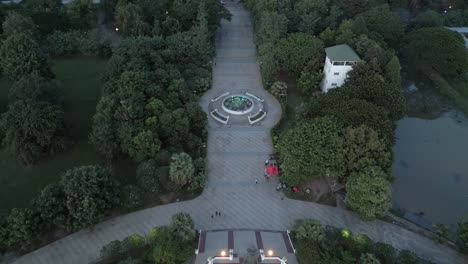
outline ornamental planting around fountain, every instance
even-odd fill
[[[228,125],[234,124],[238,125],[247,124],[252,125],[259,122],[265,118],[266,114],[266,107],[264,99],[257,96],[257,95],[244,91],[239,91],[235,92],[225,92],[211,99],[208,108],[211,117],[215,120],[223,124]]]
[[[223,110],[227,112],[228,113],[236,115],[241,115],[249,113],[253,110],[254,106],[254,104],[252,100],[247,97],[243,95],[232,95],[227,97],[223,100],[222,105]]]

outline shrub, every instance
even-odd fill
[[[378,242],[373,245],[373,250],[372,250],[375,256],[376,256],[380,259],[385,263],[395,263],[397,256],[397,251],[390,245],[384,243]]]
[[[206,178],[204,174],[202,173],[198,173],[193,179],[189,187],[189,191],[190,190],[195,192],[202,191],[205,186],[206,182]]]
[[[462,252],[468,253],[468,221],[461,221],[457,223],[457,229],[456,231],[459,243],[460,248]]]
[[[308,219],[304,220],[300,220],[296,222],[295,230],[296,234],[296,238],[302,239],[306,239],[310,241],[312,241],[316,243],[321,243],[325,238],[325,231],[324,227],[320,224],[320,222],[314,219]]]
[[[270,93],[276,98],[281,102],[279,103],[285,104],[287,100],[287,87],[286,83],[278,81],[272,84],[270,88]]]
[[[111,47],[112,41],[112,35],[108,33],[102,32],[98,29],[94,29],[81,35],[81,38],[79,39],[78,46],[79,51],[84,54],[97,55],[104,57],[110,57],[112,53]]]
[[[380,262],[373,254],[369,253],[363,253],[360,258],[359,261],[360,264],[380,264]]]
[[[35,205],[40,214],[43,221],[49,225],[55,224],[61,227],[66,227],[66,223],[68,218],[68,211],[66,205],[66,198],[61,186],[58,184],[49,184],[43,188],[41,192],[35,201]]]
[[[146,242],[144,237],[138,234],[133,234],[123,239],[122,243],[125,249],[127,250],[136,249],[144,247]]]
[[[160,191],[159,181],[158,180],[157,169],[156,164],[154,160],[148,160],[139,164],[137,168],[136,174],[138,186],[147,192],[151,193],[155,193],[159,191]]]
[[[123,251],[123,247],[122,242],[118,240],[113,240],[115,241],[112,241],[103,247],[101,248],[100,253],[101,258],[109,258],[114,257],[120,255]]]
[[[18,247],[24,249],[30,246],[42,233],[44,229],[39,215],[35,212],[28,208],[13,208],[10,214],[7,219],[8,239],[6,244],[10,247]]]
[[[194,228],[194,223],[190,215],[189,214],[184,212],[180,212],[172,216],[171,225],[171,229],[177,237],[181,239],[183,241],[190,241],[194,239],[196,235],[196,232]]]
[[[121,205],[127,208],[134,208],[140,206],[142,203],[143,198],[142,193],[143,192],[138,186],[130,184],[123,187],[121,193]]]

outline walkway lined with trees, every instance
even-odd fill
[[[272,152],[272,141],[269,130],[279,121],[281,114],[280,104],[262,88],[259,65],[255,58],[255,46],[253,40],[252,25],[247,11],[238,3],[228,3],[228,8],[233,17],[231,22],[224,21],[216,36],[217,55],[213,70],[213,87],[200,99],[200,104],[206,111],[209,100],[226,91],[252,91],[270,104],[267,118],[258,126],[239,125],[223,126],[213,120],[209,121],[207,178],[208,182],[202,195],[194,200],[154,207],[114,218],[99,224],[88,230],[83,230],[21,257],[15,263],[41,264],[62,263],[90,263],[98,258],[100,249],[112,240],[120,239],[135,233],[146,234],[152,227],[169,224],[172,215],[183,210],[191,215],[198,229],[259,229],[284,230],[292,227],[296,219],[311,218],[319,220],[322,224],[346,228],[356,234],[365,234],[374,240],[390,244],[399,249],[408,249],[425,258],[429,258],[438,263],[468,263],[468,258],[443,245],[394,225],[378,220],[370,222],[363,221],[354,213],[336,208],[314,203],[286,199],[282,200],[280,193],[274,190],[275,182],[263,182],[263,166],[268,154]],[[211,218],[215,211],[222,211],[222,217]],[[259,183],[254,183],[257,178]]]

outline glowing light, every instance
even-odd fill
[[[268,256],[273,256],[274,253],[273,250],[271,250],[271,249],[267,251]]]
[[[168,13],[169,15],[169,11],[165,11],[166,16]]]
[[[119,28],[117,27],[116,26],[115,31],[119,31]]]
[[[220,254],[221,254],[222,257],[226,256],[226,251],[224,250],[222,250]]]
[[[347,230],[343,229],[341,232],[342,236],[345,237],[349,237],[350,236],[350,232]]]
[[[448,8],[451,9],[452,7],[450,4]]]

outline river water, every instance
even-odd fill
[[[393,199],[394,207],[417,215],[427,222],[442,223],[454,227],[457,221],[468,215],[468,119],[462,112],[458,111],[445,99],[431,91],[431,89],[417,88],[414,83],[407,82],[403,91],[408,101],[408,116],[399,121],[396,133],[396,143],[394,147],[394,159],[393,172],[397,178],[393,184]],[[422,86],[422,82],[417,84]]]

